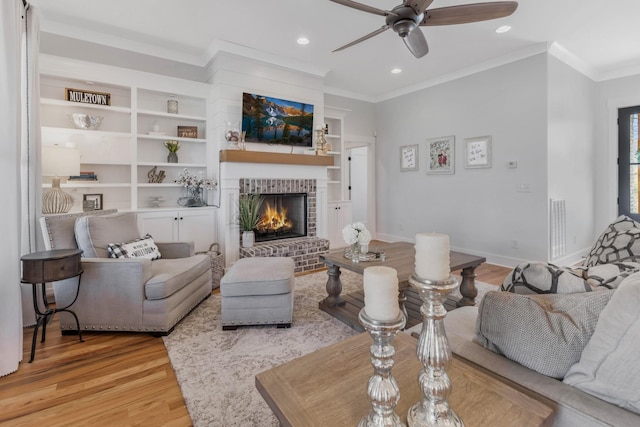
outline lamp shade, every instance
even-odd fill
[[[55,177],[76,175],[80,175],[80,153],[77,148],[63,147],[56,145],[51,146],[42,146],[42,176],[48,176]]]

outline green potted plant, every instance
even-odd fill
[[[178,160],[177,153],[181,146],[180,142],[175,140],[169,140],[164,142],[164,146],[168,149],[169,153],[168,157],[167,159],[168,163],[178,163]]]
[[[238,224],[243,232],[242,237],[242,247],[252,247],[255,241],[254,229],[256,228],[261,218],[260,209],[264,199],[258,194],[241,194],[238,203]]]

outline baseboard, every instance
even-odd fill
[[[541,261],[541,260],[524,259],[489,253],[467,248],[455,247],[451,247],[451,250],[459,252],[473,254],[479,256],[485,257],[487,263],[504,267],[513,268],[519,264],[524,262]],[[584,257],[588,252],[590,248],[584,248],[573,253],[548,262],[561,266],[573,266],[582,262]],[[401,241],[413,243],[415,239],[389,234],[381,233],[377,233],[376,239],[386,242],[397,242]]]

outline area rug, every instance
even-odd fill
[[[297,277],[294,298],[294,319],[291,329],[278,329],[272,326],[258,327],[242,327],[235,331],[222,331],[220,314],[221,298],[219,294],[214,295],[202,303],[177,325],[172,333],[163,339],[194,426],[244,426],[268,427],[280,425],[255,387],[255,375],[276,366],[359,333],[319,309],[317,304],[326,294],[325,288],[327,277],[326,270]],[[362,276],[348,271],[342,271],[343,293],[349,293],[362,288]],[[488,290],[498,290],[495,286],[477,282],[480,297]]]

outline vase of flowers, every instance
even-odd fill
[[[201,170],[198,175],[191,174],[186,167],[178,174],[178,178],[174,181],[186,190],[186,196],[178,198],[178,203],[180,206],[193,207],[197,207],[206,206],[206,202],[204,199],[204,190],[211,190],[216,188],[217,182],[215,179],[205,178]]]
[[[181,146],[180,142],[174,140],[164,141],[164,145],[168,150],[169,152],[167,160],[168,163],[178,163],[178,159],[177,152]]]
[[[355,222],[355,223],[345,226],[342,231],[344,241],[351,246],[351,253],[352,259],[358,260],[360,255],[368,253],[368,246],[372,237],[370,232],[362,222]]]

